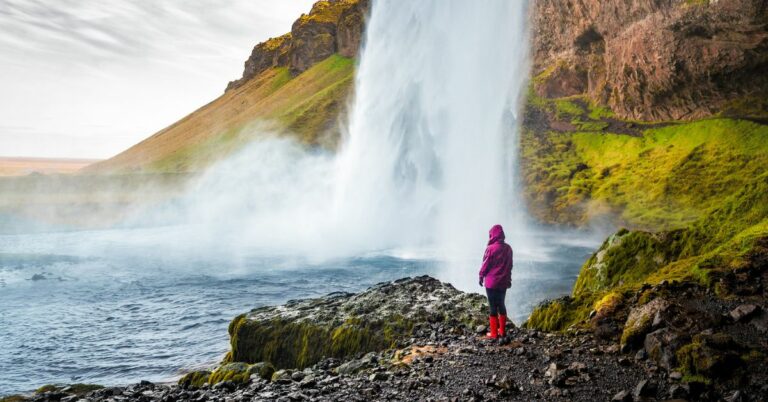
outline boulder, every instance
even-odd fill
[[[279,368],[304,368],[316,363],[325,357],[346,358],[353,355],[392,348],[399,342],[411,338],[416,324],[446,322],[456,325],[462,324],[470,328],[483,323],[486,318],[484,312],[485,298],[479,295],[461,292],[450,285],[427,276],[422,276],[378,284],[359,294],[335,293],[319,298],[288,302],[284,305],[259,308],[235,318],[229,327],[231,350],[225,361],[249,363],[267,361]]]
[[[732,310],[729,314],[732,319],[736,322],[745,321],[757,314],[760,310],[759,306],[752,304],[742,304]]]
[[[644,341],[644,348],[649,358],[655,361],[658,365],[667,369],[673,369],[677,364],[675,353],[686,341],[686,337],[679,333],[668,328],[662,328],[646,335]]]
[[[632,308],[630,312],[624,327],[621,338],[621,347],[634,349],[641,346],[647,334],[651,331],[654,321],[662,321],[656,317],[662,314],[671,306],[669,302],[661,298],[657,298],[641,306]],[[646,349],[650,354],[650,349]]]

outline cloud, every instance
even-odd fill
[[[241,74],[244,61],[256,43],[289,31],[292,23],[301,13],[309,10],[313,0],[132,0],[106,0],[94,1],[72,0],[0,0],[0,85],[5,89],[0,101],[0,121],[7,125],[28,126],[38,132],[61,133],[62,142],[83,136],[82,126],[103,126],[96,134],[100,144],[110,142],[103,137],[131,132],[133,142],[137,142],[219,95],[228,82]],[[39,155],[79,157],[83,155],[60,155],[60,148],[51,143],[52,134],[41,139]],[[117,141],[114,147],[100,145],[98,151],[88,152],[89,156],[107,157],[121,150],[124,141]],[[8,145],[7,136],[0,149],[0,155],[12,155],[22,151]],[[82,144],[68,149],[88,149],[87,144]]]

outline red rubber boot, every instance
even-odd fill
[[[499,325],[498,330],[498,336],[500,337],[504,337],[505,335],[506,325],[507,319],[507,315],[503,315],[501,313],[498,317],[498,321]]]
[[[498,338],[498,333],[499,321],[497,316],[489,316],[490,327],[490,331],[487,335],[487,338],[494,339]]]

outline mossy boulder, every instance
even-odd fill
[[[10,396],[0,397],[0,402],[22,402],[29,401],[30,399],[21,395],[8,395]]]
[[[226,381],[242,384],[250,383],[251,369],[251,365],[244,363],[235,362],[237,363],[229,363],[221,366],[211,373],[209,380],[209,384],[215,384]]]
[[[709,378],[729,376],[735,369],[744,363],[740,357],[740,347],[729,334],[718,333],[714,334],[701,334],[694,336],[692,342],[682,347],[677,351],[676,356],[680,366],[680,370],[685,376]]]
[[[321,298],[289,302],[282,306],[262,307],[236,317],[229,326],[231,341],[231,350],[224,363],[239,362],[246,363],[269,362],[278,368],[305,368],[326,357],[345,358],[353,355],[392,348],[400,341],[410,337],[415,325],[425,322],[449,322],[453,324],[465,324],[470,328],[485,321],[485,299],[480,295],[461,292],[450,285],[427,276],[422,276],[378,284],[359,294],[333,293]]]
[[[621,347],[633,349],[642,346],[646,336],[653,327],[654,321],[661,322],[661,316],[670,306],[669,302],[661,298],[657,298],[643,305],[633,308],[630,312],[624,327],[621,338]]]
[[[199,388],[208,382],[212,371],[204,370],[199,371],[195,371],[185,374],[178,382],[179,386],[183,388]]]
[[[40,394],[48,392],[59,392],[74,395],[81,396],[93,391],[98,390],[104,388],[102,385],[94,384],[75,383],[75,384],[64,385],[50,384],[42,386],[35,391],[36,394]]]

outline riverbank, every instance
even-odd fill
[[[639,350],[625,346],[626,339],[599,331],[578,330],[552,333],[509,326],[508,336],[499,341],[485,340],[483,300],[479,296],[461,292],[428,276],[383,283],[357,294],[337,293],[320,298],[289,302],[281,306],[261,308],[237,317],[230,326],[233,350],[217,370],[191,372],[177,384],[163,385],[144,382],[124,387],[104,388],[77,393],[73,390],[50,388],[34,395],[2,400],[9,401],[141,400],[152,401],[209,400],[232,401],[269,400],[289,401],[312,400],[561,400],[584,401],[607,400],[662,400],[671,399],[744,401],[765,399],[768,395],[764,340],[760,339],[763,306],[744,306],[732,300],[726,307],[690,284],[667,284],[647,289],[665,295],[669,307],[663,310],[664,319],[685,319],[685,313],[673,307],[686,298],[705,306],[713,312],[729,308],[712,327],[696,335],[702,349],[691,352],[691,365],[708,359],[716,363],[711,376],[690,376],[684,367],[664,364],[664,348],[652,350],[648,340]],[[740,356],[722,350],[725,345],[743,344],[751,340],[757,348]],[[297,357],[297,347],[305,351],[304,359],[290,360],[285,356]],[[391,316],[401,317],[395,328]],[[285,335],[294,331],[301,335],[293,338]],[[387,346],[371,341],[387,339]],[[311,353],[320,348],[323,356]],[[323,340],[322,330],[331,336]],[[266,357],[276,364],[260,361]],[[331,347],[343,344],[345,349]],[[275,354],[264,356],[266,350]]]

